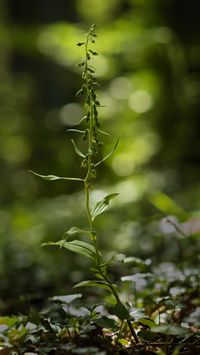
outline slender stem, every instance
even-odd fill
[[[90,210],[90,193],[87,181],[86,179],[85,183],[85,187],[86,203],[86,208],[88,219],[89,224],[91,232],[93,232],[93,223]]]
[[[88,126],[88,140],[87,163],[87,170],[86,175],[84,181],[85,194],[86,208],[89,226],[90,228],[91,238],[95,249],[97,262],[96,266],[99,273],[109,287],[111,292],[116,300],[117,304],[124,306],[112,282],[109,278],[106,270],[102,266],[102,260],[100,256],[97,241],[96,234],[92,217],[91,213],[90,200],[90,195],[92,175],[92,170],[94,166],[93,161],[93,143],[95,127],[95,123],[96,117],[94,117],[94,103],[92,95],[95,95],[91,85],[91,79],[89,73],[89,69],[88,62],[89,58],[88,49],[88,45],[91,38],[91,32],[89,31],[86,38],[85,47],[85,63],[84,67],[83,78],[85,83],[86,91],[86,104],[88,112],[89,121]],[[126,319],[128,326],[136,344],[140,343],[136,334],[130,319]]]
[[[112,283],[107,275],[103,275],[102,273],[103,278],[104,276],[105,282],[106,280],[109,284],[109,286],[118,304],[123,305],[117,292],[113,286]],[[136,344],[140,343],[139,342],[139,340],[136,333],[130,320],[131,319],[128,319],[126,320],[129,327],[131,333],[133,337]]]
[[[96,233],[94,232],[93,223],[91,216],[90,207],[90,191],[88,186],[86,185],[85,189],[86,193],[86,206],[89,224],[90,226],[91,234],[92,238],[96,253],[97,258],[98,268],[100,274],[109,285],[110,288],[112,293],[115,298],[117,303],[121,305],[122,305],[122,303],[118,294],[114,287],[113,287],[112,283],[109,278],[108,275],[103,272],[102,271],[100,263],[99,253],[97,244]],[[136,344],[140,343],[139,342],[139,340],[137,336],[130,320],[128,319],[127,318],[127,323],[129,327],[131,333],[133,337]],[[95,239],[94,237],[95,234]]]
[[[87,171],[85,179],[85,185],[86,205],[87,215],[91,233],[91,238],[93,242],[95,248],[98,264],[99,265],[100,265],[100,261],[95,230],[94,232],[93,224],[90,207],[90,195],[91,183],[90,178],[92,166],[92,150],[93,128],[93,112],[91,104],[91,97],[89,81],[88,72],[88,46],[90,35],[90,31],[87,35],[85,46],[85,69],[84,71],[86,87],[86,92],[87,98],[89,101],[89,121],[88,152]]]
[[[139,342],[139,340],[136,333],[130,320],[128,319],[127,318],[127,323],[129,327],[131,333],[133,337],[136,344],[140,343]]]

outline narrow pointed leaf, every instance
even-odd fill
[[[110,136],[110,134],[102,130],[98,129],[98,132],[104,135],[109,136]]]
[[[51,242],[43,243],[42,246],[62,246],[62,247],[71,251],[77,254],[83,255],[93,260],[96,260],[96,256],[95,249],[91,244],[81,241],[77,240],[74,240],[70,242],[64,241],[63,243],[63,240],[61,240],[57,242]]]
[[[104,197],[101,201],[97,202],[97,203],[94,208],[91,214],[92,215],[92,219],[93,221],[96,217],[97,216],[105,211],[109,205],[110,201],[119,194],[117,193],[112,193],[114,194],[110,194]]]
[[[85,121],[87,117],[88,116],[85,116],[81,118],[77,124],[78,125],[79,125]]]
[[[85,230],[75,226],[71,227],[67,232],[64,233],[67,234],[70,236],[72,236],[76,234],[86,234],[90,235],[91,232],[89,230]]]
[[[62,177],[54,175],[42,175],[35,172],[31,170],[27,170],[30,172],[36,176],[37,176],[43,179],[48,181],[63,180],[78,181],[83,181],[85,180],[80,178],[66,177]]]
[[[67,129],[66,132],[73,132],[83,134],[85,133],[85,131],[76,129]]]
[[[85,156],[79,149],[73,139],[71,139],[72,143],[74,147],[75,151],[77,154],[78,155],[81,157],[85,158]]]
[[[113,154],[117,147],[119,142],[119,138],[118,138],[113,148],[110,152],[111,153],[109,153],[98,162],[94,165],[97,166],[99,165],[106,160]]]
[[[98,287],[109,290],[110,292],[111,290],[111,289],[109,285],[109,284],[104,281],[88,280],[89,281],[84,281],[79,283],[74,286],[74,288],[81,287]]]
[[[77,97],[82,95],[83,93],[83,89],[81,88],[76,94]]]

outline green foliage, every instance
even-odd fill
[[[113,148],[110,152],[111,153],[109,153],[105,156],[99,161],[96,163],[95,162],[95,166],[98,166],[99,165],[106,160],[114,153],[117,148],[119,142],[119,138],[118,138]],[[99,129],[98,132],[102,133],[101,129],[100,131]],[[106,132],[103,132],[103,134],[106,134]]]
[[[151,196],[150,200],[152,204],[167,216],[171,214],[183,220],[185,220],[188,216],[186,213],[175,201],[165,194],[161,192],[159,192]]]
[[[72,138],[72,143],[77,154],[77,155],[83,158],[81,167],[86,169],[86,174],[85,179],[79,179],[84,181],[86,208],[92,244],[77,240],[74,240],[70,242],[63,240],[56,242],[43,243],[43,246],[50,245],[64,247],[64,248],[93,260],[94,264],[94,275],[96,276],[97,280],[84,281],[77,284],[76,287],[89,286],[97,286],[101,288],[106,288],[114,297],[116,305],[113,309],[114,314],[118,316],[120,320],[126,320],[132,334],[136,343],[138,343],[138,339],[132,324],[129,319],[129,313],[126,307],[120,300],[117,287],[111,282],[107,273],[107,263],[104,262],[99,251],[97,241],[97,234],[95,230],[94,222],[95,218],[106,210],[111,200],[119,194],[113,193],[106,196],[100,201],[97,202],[92,212],[91,210],[90,201],[90,192],[96,176],[96,171],[95,167],[109,157],[115,150],[118,144],[119,139],[110,153],[95,164],[96,156],[100,150],[103,144],[98,137],[98,130],[100,126],[97,109],[100,105],[95,90],[96,80],[92,74],[96,72],[90,64],[91,57],[90,54],[96,57],[97,53],[88,48],[90,44],[95,43],[96,34],[94,33],[95,25],[92,25],[87,33],[85,42],[80,42],[76,45],[85,47],[85,57],[79,65],[83,68],[82,79],[83,77],[83,85],[76,95],[83,95],[86,114],[81,122],[84,122],[86,127],[84,133],[83,138],[87,143],[87,153],[84,155],[79,149]],[[49,181],[63,179],[53,175],[45,176],[32,172],[37,176],[38,176]],[[68,180],[69,178],[64,178]]]
[[[83,158],[81,167],[86,169],[86,173],[84,181],[85,197],[86,208],[92,244],[77,240],[74,240],[70,242],[63,240],[56,242],[51,242],[43,243],[43,246],[59,246],[86,257],[93,260],[94,264],[94,275],[96,276],[97,280],[84,281],[77,284],[76,287],[89,286],[95,286],[109,290],[113,296],[116,302],[116,306],[112,309],[119,318],[119,319],[126,320],[132,334],[136,343],[138,343],[138,339],[136,334],[129,319],[129,312],[120,300],[117,287],[111,282],[107,273],[107,263],[104,262],[99,251],[98,246],[97,234],[95,230],[94,222],[95,218],[106,210],[111,200],[119,194],[117,193],[113,193],[106,196],[101,200],[97,202],[93,210],[91,212],[90,199],[90,191],[96,176],[96,171],[95,167],[109,157],[115,150],[118,144],[119,139],[110,153],[95,164],[97,154],[98,155],[103,144],[98,137],[98,130],[100,126],[97,109],[100,105],[95,90],[96,80],[93,75],[95,71],[90,63],[91,58],[90,53],[94,56],[98,54],[88,47],[95,42],[94,38],[96,37],[94,30],[96,25],[92,25],[87,33],[85,42],[80,42],[76,45],[85,47],[85,56],[79,65],[84,68],[83,69],[82,77],[83,83],[81,88],[76,95],[83,95],[86,114],[81,122],[82,124],[84,122],[86,126],[83,137],[87,144],[87,153],[84,155],[79,149],[72,138],[72,143],[77,154],[77,155]],[[47,180],[59,180],[59,177],[52,175],[45,176],[35,173],[35,175]],[[74,227],[72,227],[71,231],[74,231]],[[74,232],[78,232],[76,228]],[[70,235],[67,231],[66,235]]]
[[[62,247],[71,251],[78,254],[83,255],[91,259],[96,260],[95,248],[90,244],[88,243],[77,240],[74,240],[70,242],[68,242],[61,240],[62,241],[55,242],[51,242],[43,243],[42,246],[57,246]]]
[[[123,292],[132,296],[134,307],[130,302],[125,306],[116,302],[113,306],[104,299],[102,303],[89,305],[85,301],[81,293],[52,296],[41,312],[29,312],[27,316],[0,317],[0,346],[9,351],[48,353],[53,350],[56,354],[72,354],[78,351],[85,353],[99,353],[103,351],[107,354],[114,352],[118,354],[123,351],[127,351],[129,355],[136,351],[140,354],[149,354],[149,346],[153,354],[161,353],[165,348],[165,353],[176,354],[182,354],[186,351],[192,353],[198,353],[200,342],[198,333],[199,315],[198,307],[188,316],[188,309],[193,309],[194,305],[199,303],[198,298],[199,274],[187,269],[182,270],[178,268],[170,274],[172,265],[156,265],[156,271],[153,265],[148,265],[148,271],[152,273],[152,278],[146,277],[145,286],[138,278],[134,279],[135,287],[128,283],[129,288],[122,288]],[[83,286],[108,290],[109,285],[102,281],[91,280],[93,281],[84,281],[75,287]],[[139,339],[139,344],[132,344],[126,321],[129,316]],[[143,264],[137,264],[137,274],[146,275],[142,272]],[[172,291],[175,287],[177,291],[182,286],[182,291],[174,293]],[[183,289],[183,285],[187,285],[187,289]],[[89,292],[90,300],[93,294]]]
[[[119,194],[117,193],[112,193],[114,194],[110,194],[103,198],[101,201],[97,202],[94,208],[91,213],[92,220],[94,221],[95,218],[106,210],[109,205],[110,201]]]
[[[92,287],[109,291],[112,306],[106,301],[105,306],[107,314],[99,319],[98,314],[93,308],[88,320],[88,314],[82,317],[81,321],[77,317],[73,319],[69,318],[66,326],[68,339],[73,339],[72,326],[79,330],[79,337],[83,333],[85,338],[93,331],[97,332],[99,326],[105,341],[104,328],[109,328],[117,337],[115,343],[118,347],[128,346],[131,339],[135,347],[142,346],[144,351],[152,342],[161,351],[162,345],[170,347],[174,337],[179,337],[181,343],[184,338],[192,335],[190,326],[180,326],[175,317],[177,307],[182,307],[175,297],[185,292],[185,288],[180,285],[185,282],[182,272],[177,272],[181,282],[176,285],[162,276],[161,272],[151,269],[151,261],[146,262],[137,257],[127,257],[123,253],[117,254],[107,261],[99,250],[97,233],[94,222],[97,216],[103,213],[108,207],[112,199],[116,197],[118,193],[108,194],[91,208],[91,192],[93,188],[96,175],[96,167],[114,152],[118,144],[119,139],[110,153],[99,160],[99,156],[103,143],[99,141],[98,135],[100,125],[98,115],[99,102],[94,87],[96,80],[93,75],[95,71],[90,63],[91,55],[96,57],[97,53],[90,49],[89,45],[95,42],[94,24],[87,34],[85,42],[80,42],[76,45],[85,47],[85,58],[79,63],[83,70],[83,84],[77,95],[83,97],[86,114],[79,124],[84,125],[84,130],[72,130],[72,132],[80,133],[87,145],[87,150],[84,155],[72,138],[72,143],[78,156],[83,158],[81,166],[85,171],[85,178],[80,180],[84,182],[85,204],[89,226],[88,230],[78,227],[71,227],[64,235],[64,239],[56,242],[45,242],[42,246],[59,246],[91,260],[93,264],[91,269],[95,279],[78,282],[74,287]],[[108,272],[108,266],[114,262],[120,262],[126,265],[134,264],[133,274],[125,275],[120,279],[134,285],[134,297],[136,306],[128,302],[123,303],[120,297],[119,288],[110,279]],[[151,197],[151,203],[166,215],[171,213],[180,218],[186,215],[182,209],[171,199],[165,194],[160,192]],[[62,296],[53,296],[52,301],[67,305],[70,314],[69,304],[83,296],[81,294]],[[73,353],[94,353],[100,349],[95,347],[94,339],[90,348],[86,346],[73,348],[70,344],[67,349]],[[42,318],[41,323],[48,332],[54,332],[55,337],[55,327],[48,319]],[[68,241],[68,237],[72,239],[75,235],[86,236],[91,239],[91,243],[79,240]],[[48,180],[59,180],[59,177],[52,175],[45,176],[35,173],[35,175]],[[181,347],[171,347],[172,352],[180,351]],[[150,290],[151,296],[146,303],[145,298]],[[113,321],[112,316],[116,316],[119,326]],[[172,298],[164,295],[170,290]],[[22,331],[21,337],[26,336],[26,331]],[[159,299],[157,288],[161,290]],[[129,329],[127,338],[125,327]],[[48,347],[46,351],[50,351],[52,347]],[[144,307],[141,309],[141,299]],[[137,299],[140,306],[137,308]],[[10,327],[16,324],[11,322]],[[163,314],[163,321],[160,320]],[[167,337],[171,337],[169,342]],[[106,347],[108,351],[108,343]]]
[[[57,176],[53,175],[42,175],[32,171],[30,171],[30,172],[39,177],[43,179],[48,181],[61,180],[65,180],[84,181],[83,179],[78,178],[62,177]]]
[[[24,317],[1,317],[0,338],[2,354],[11,352],[107,354],[111,353],[172,354],[199,353],[199,260],[197,251],[199,247],[198,219],[199,208],[198,153],[199,110],[198,89],[198,53],[195,36],[195,18],[187,28],[191,38],[185,36],[184,22],[190,18],[190,11],[195,14],[194,6],[184,16],[184,3],[182,9],[182,16],[176,16],[176,1],[165,5],[165,9],[147,1],[124,4],[122,8],[118,1],[100,1],[82,0],[78,2],[79,19],[78,24],[68,23],[36,24],[34,28],[21,23],[9,29],[1,27],[2,75],[0,119],[3,136],[0,149],[2,178],[0,192],[3,203],[1,211],[0,244],[1,307],[2,314],[25,313],[28,305],[40,308],[40,312]],[[115,212],[95,219],[95,228],[85,230],[83,195],[78,189],[84,184],[84,179],[65,177],[65,171],[72,171],[72,176],[79,176],[75,165],[73,147],[83,161],[81,177],[87,172],[91,150],[87,156],[88,123],[88,106],[85,106],[86,114],[82,119],[67,108],[73,94],[78,81],[79,69],[85,68],[85,57],[78,67],[74,66],[85,49],[86,42],[78,42],[82,29],[89,13],[91,17],[97,16],[101,35],[97,42],[102,53],[99,57],[92,47],[96,38],[94,31],[87,57],[89,66],[87,74],[94,76],[93,87],[101,100],[89,96],[87,101],[96,107],[89,113],[95,116],[98,109],[98,121],[95,125],[97,136],[93,136],[92,148],[94,168],[88,181],[92,199],[100,199],[108,193],[121,192],[115,203]],[[86,258],[79,257],[80,243],[73,245],[73,253],[64,253],[63,244],[74,243],[73,237],[89,238],[93,247],[96,237],[105,258],[97,268],[98,261],[83,254]],[[71,284],[91,278],[90,271],[96,276],[95,286],[84,292],[86,299],[64,294]],[[109,266],[112,272],[112,286],[126,303],[125,311],[119,309],[113,314],[111,304],[117,305],[110,288],[101,288]],[[59,184],[48,185],[38,181],[26,171],[30,166],[41,171],[51,171],[53,166],[58,175],[40,175],[46,180],[61,180]],[[60,239],[60,235],[64,235],[57,250],[38,249],[39,243]],[[170,232],[161,227],[162,221],[148,201],[151,194],[153,204],[172,226]],[[112,130],[115,137],[122,136],[120,147],[117,140],[113,149],[108,133],[99,129],[99,123]],[[59,133],[69,126],[75,126],[79,120],[80,129],[72,128],[66,129],[74,144],[63,143]],[[137,349],[127,325],[127,309],[139,340]],[[62,294],[41,311],[41,298],[57,293]],[[103,304],[101,311],[86,305],[95,303],[98,298]],[[85,102],[86,87],[82,87],[77,96]],[[93,191],[96,173],[100,189]],[[80,181],[81,184],[65,184],[65,180]],[[102,146],[101,133],[108,142]],[[117,148],[119,153],[106,161]],[[96,77],[101,78],[102,88],[97,84]],[[71,305],[70,299],[75,297],[76,306]],[[110,182],[109,188],[104,187],[105,179]],[[20,10],[27,15],[24,3]],[[76,41],[81,51],[73,48]],[[89,262],[95,264],[89,272]],[[69,7],[73,7],[76,2],[69,2]],[[49,80],[53,81],[50,94]],[[121,276],[126,282],[118,283]],[[100,172],[96,168],[103,162]],[[175,216],[178,220],[174,222],[170,216]],[[71,228],[64,233],[71,225],[80,226]],[[44,10],[48,17],[49,8]],[[175,203],[169,196],[175,196]],[[94,74],[94,62],[97,69]],[[34,74],[31,68],[37,68]],[[82,248],[84,254],[88,248]]]
[[[104,281],[98,280],[86,280],[88,281],[83,281],[75,285],[74,287],[84,287],[88,286],[93,287],[97,287],[105,289],[109,291],[111,291],[110,284],[110,283]],[[113,284],[112,285],[113,287]]]
[[[167,335],[177,335],[182,336],[187,334],[190,333],[188,330],[179,326],[173,325],[164,325],[162,326],[155,326],[150,330],[154,333],[159,333]]]

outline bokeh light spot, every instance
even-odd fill
[[[143,90],[138,90],[130,94],[128,101],[128,102],[130,109],[138,113],[143,113],[148,111],[152,108],[153,104],[153,100],[152,97],[147,91]]]
[[[135,166],[135,164],[132,155],[128,153],[121,153],[114,158],[112,165],[114,172],[119,176],[127,176],[133,173]]]
[[[24,137],[16,136],[11,136],[10,139],[5,140],[2,144],[0,153],[3,158],[7,161],[11,163],[19,163],[24,161],[28,158],[29,158],[31,152],[30,149],[29,143]]]
[[[81,118],[82,118],[82,113],[83,115],[82,109],[80,105],[76,103],[69,103],[61,108],[59,115],[60,120],[62,124],[67,126],[70,125],[70,126],[77,125]]]
[[[129,79],[124,77],[119,77],[115,79],[111,82],[110,89],[111,95],[115,98],[121,100],[126,99],[127,97],[130,93],[132,89],[132,87],[131,83]]]

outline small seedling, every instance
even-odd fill
[[[109,263],[105,261],[103,256],[98,246],[98,239],[95,227],[95,221],[98,215],[104,212],[112,199],[116,197],[119,193],[113,193],[106,196],[100,201],[97,202],[93,209],[91,206],[91,190],[94,189],[94,183],[96,176],[96,168],[113,154],[117,147],[119,140],[118,138],[113,148],[109,154],[101,158],[101,150],[103,145],[100,136],[108,133],[101,130],[98,114],[98,109],[101,105],[97,98],[96,89],[98,84],[94,76],[95,70],[91,63],[91,58],[99,53],[91,49],[97,36],[94,32],[95,30],[95,25],[92,25],[87,34],[84,42],[77,43],[77,45],[85,48],[85,56],[78,65],[82,68],[82,88],[77,92],[77,96],[82,98],[85,112],[84,116],[79,123],[85,129],[70,129],[67,131],[72,131],[82,135],[83,140],[86,142],[87,148],[86,154],[81,151],[73,140],[72,141],[76,154],[82,158],[81,168],[85,170],[85,178],[61,177],[53,175],[44,176],[33,172],[36,175],[46,180],[72,180],[83,183],[85,195],[85,203],[88,221],[88,229],[86,230],[76,227],[72,227],[65,233],[65,237],[61,240],[56,242],[49,242],[42,245],[52,245],[61,247],[89,258],[93,264],[92,269],[94,275],[94,279],[81,282],[74,287],[92,286],[99,287],[108,290],[113,296],[115,300],[115,305],[112,310],[112,314],[116,314],[122,322],[126,322],[134,339],[135,343],[139,342],[131,321],[131,317],[127,308],[120,299],[118,287],[110,279],[108,272]],[[89,236],[90,243],[75,239],[69,242],[67,238],[82,234]]]

